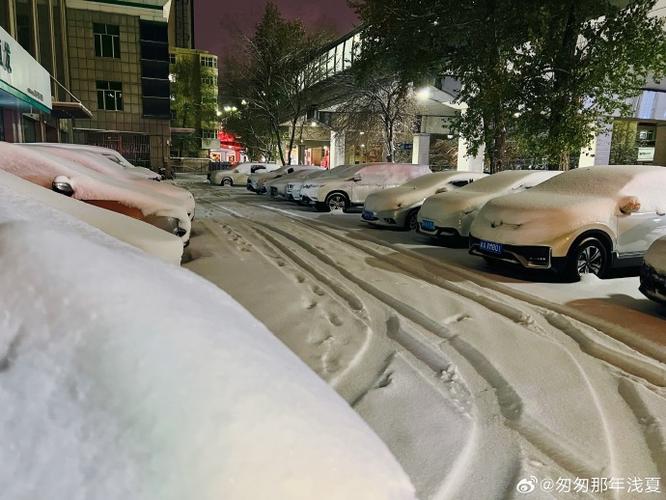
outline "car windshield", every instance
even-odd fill
[[[438,173],[428,174],[421,176],[409,181],[401,186],[411,188],[417,189],[433,187],[437,185],[442,183],[446,183],[448,180],[452,180],[455,174],[451,172],[440,172]]]
[[[468,192],[469,191],[485,193],[492,193],[510,189],[529,180],[530,177],[539,177],[539,173],[543,176],[544,172],[518,171],[504,171],[484,178],[476,181],[468,186],[463,187],[460,191]]]

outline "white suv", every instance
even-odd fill
[[[480,212],[471,227],[470,238],[470,252],[490,260],[501,260],[517,263],[527,268],[549,269],[565,272],[575,279],[584,274],[604,275],[609,268],[640,265],[646,251],[653,242],[666,234],[666,168],[654,166],[596,166],[567,171],[525,192],[501,197],[488,202]]]

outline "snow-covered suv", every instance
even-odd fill
[[[238,165],[231,170],[217,170],[209,172],[208,177],[210,183],[214,185],[231,186],[245,186],[250,175],[256,173],[267,173],[279,169],[279,165],[268,163],[244,163]]]
[[[369,195],[374,192],[393,187],[397,187],[412,179],[431,173],[429,166],[406,164],[379,163],[341,166],[333,169],[327,174],[312,180],[303,186],[301,193],[302,200],[314,206],[319,211],[346,210],[353,206],[362,206]]]
[[[609,268],[640,265],[644,255],[653,242],[666,234],[666,167],[644,166],[599,166],[575,169],[561,174],[528,191],[494,199],[486,204],[472,224],[470,236],[470,252],[492,260],[501,260],[517,263],[527,268],[550,269],[564,272],[575,279],[586,273],[603,276]]]

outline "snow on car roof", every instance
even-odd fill
[[[196,500],[274,498],[300,500],[379,499],[407,500],[415,498],[413,487],[389,450],[347,403],[229,295],[192,273],[106,241],[92,241],[73,228],[49,228],[47,218],[40,223],[22,221],[0,224],[0,261],[12,264],[0,266],[0,295],[4,306],[0,321],[0,344],[3,354],[0,429],[0,477],[4,498]]]
[[[328,174],[333,177],[338,177],[353,176],[358,173],[367,175],[399,173],[414,173],[424,175],[431,172],[429,166],[423,165],[418,165],[403,163],[367,163],[369,164],[345,165],[331,169]]]
[[[424,175],[411,180],[402,185],[403,187],[426,188],[441,183],[451,182],[456,180],[471,179],[475,179],[486,176],[483,174],[471,172],[457,171],[446,171],[442,172],[438,172]]]
[[[562,173],[558,171],[542,171],[520,170],[506,170],[480,179],[471,184],[460,189],[458,192],[477,192],[490,193],[502,191],[522,184],[528,181],[532,184],[538,184]]]
[[[573,195],[577,194],[584,195],[604,195],[609,196],[620,195],[624,189],[642,190],[652,188],[657,185],[662,192],[666,183],[666,168],[662,167],[642,165],[614,165],[610,166],[601,166],[587,167],[570,170],[562,175],[547,181],[534,189],[538,191],[559,192]],[[638,193],[624,193],[628,194],[640,194]]]

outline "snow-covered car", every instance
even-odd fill
[[[467,185],[486,176],[482,173],[450,171],[446,171],[421,176],[400,186],[379,191],[371,194],[366,198],[361,219],[373,225],[404,228],[413,230],[417,228],[417,215],[426,198],[441,193],[452,191]]]
[[[211,184],[225,186],[246,186],[249,176],[256,173],[266,173],[274,171],[280,168],[277,164],[269,163],[242,163],[230,170],[217,170],[208,172],[208,179]]]
[[[340,210],[345,211],[352,207],[363,206],[367,197],[372,193],[386,189],[399,186],[413,179],[432,173],[429,166],[409,164],[387,163],[374,163],[370,164],[348,165],[334,168],[325,175],[308,182],[301,190],[301,197],[303,201],[313,206],[320,211]]]
[[[3,302],[0,317],[1,388],[2,417],[0,421],[0,479],[3,499],[87,499],[198,500],[247,499],[334,500],[363,498],[369,500],[415,500],[414,487],[388,448],[349,405],[244,308],[216,286],[186,270],[167,265],[74,220],[58,222],[30,212],[36,205],[27,204],[7,215],[14,208],[0,196],[0,296]]]
[[[301,170],[270,180],[265,183],[265,187],[270,196],[274,198],[287,198],[288,196],[287,190],[290,183],[292,184],[296,182],[307,178],[314,173],[320,173],[324,171],[319,166],[313,166],[308,168]]]
[[[71,225],[70,216],[113,237],[170,263],[180,265],[183,252],[183,243],[180,238],[141,221],[64,196],[4,171],[0,169],[0,198],[5,205],[0,207],[5,217],[12,219],[48,221],[48,225],[52,227],[59,224]],[[11,218],[7,206],[11,204]],[[39,208],[36,204],[43,205]]]
[[[561,174],[526,192],[493,199],[481,210],[471,227],[470,252],[492,260],[501,260],[519,264],[527,268],[548,269],[565,273],[572,278],[578,278],[585,274],[603,276],[612,267],[638,266],[651,243],[666,234],[666,168],[654,166],[599,166],[575,169]]]
[[[304,170],[308,170],[312,168],[311,166],[293,165],[287,165],[275,170],[268,172],[258,172],[249,176],[247,183],[247,189],[258,194],[263,194],[267,192],[265,185],[266,182],[273,180],[292,173]]]
[[[662,237],[654,242],[647,251],[640,273],[640,290],[644,295],[652,300],[666,305],[666,237]]]
[[[146,222],[177,236],[185,243],[189,242],[191,223],[190,216],[183,204],[171,197],[153,190],[146,189],[142,184],[128,180],[103,174],[71,160],[67,160],[36,148],[26,148],[19,145],[0,142],[0,169],[57,192],[99,207],[115,211]]]
[[[419,232],[435,237],[455,237],[468,238],[470,227],[481,208],[492,199],[511,193],[521,192],[531,188],[559,174],[561,172],[516,170],[514,171],[505,171],[488,176],[458,190],[434,195],[426,199],[418,214],[418,228]]]
[[[135,166],[126,159],[122,154],[115,150],[108,148],[97,146],[61,143],[23,143],[22,146],[35,147],[47,147],[51,148],[85,152],[101,157],[105,158],[120,166],[128,172],[138,176],[152,180],[160,181],[163,176],[147,168]]]
[[[301,194],[303,186],[313,180],[324,176],[328,174],[328,170],[322,170],[308,173],[303,178],[299,179],[290,180],[286,188],[286,196],[289,200],[294,201],[301,203]]]
[[[174,185],[168,182],[153,182],[147,179],[144,175],[136,173],[134,168],[123,168],[106,156],[92,153],[85,148],[71,148],[43,147],[43,144],[34,144],[30,145],[20,144],[20,147],[27,147],[64,160],[74,162],[101,174],[138,184],[142,190],[152,191],[172,198],[174,202],[183,206],[192,221],[195,213],[195,200],[192,194],[187,190]]]

